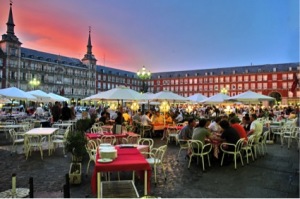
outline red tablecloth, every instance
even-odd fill
[[[154,131],[159,130],[164,130],[168,128],[174,128],[178,130],[180,130],[185,126],[181,126],[169,125],[165,125],[155,124],[154,123],[153,128]]]
[[[102,133],[104,134],[92,133],[87,133],[85,134],[88,140],[89,139],[95,139],[100,138],[104,135],[113,135],[115,136],[117,140],[117,144],[121,144],[122,142],[122,138],[125,138],[129,136],[135,136],[139,134],[137,134],[132,132],[128,132],[124,134],[114,134],[106,132]]]
[[[147,190],[149,195],[150,193],[150,187],[151,171],[151,167],[147,161],[139,151],[137,148],[122,148],[116,147],[116,148],[118,152],[118,156],[113,162],[109,163],[100,163],[96,162],[94,169],[93,175],[92,176],[91,183],[92,193],[95,194],[97,193],[97,172],[102,172],[121,171],[140,171],[136,173],[138,173],[141,171],[147,171],[148,180],[147,181]],[[96,159],[99,159],[99,154],[97,153]]]

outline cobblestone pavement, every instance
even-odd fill
[[[185,158],[185,151],[177,158],[179,146],[174,143],[169,143],[165,159],[167,178],[165,182],[161,169],[158,169],[158,183],[155,187],[153,174],[151,181],[151,195],[156,197],[189,198],[189,197],[206,198],[212,197],[217,198],[233,198],[237,197],[244,198],[256,198],[260,197],[269,198],[299,198],[299,153],[295,141],[288,151],[286,144],[282,147],[278,143],[266,145],[268,153],[264,156],[260,156],[253,163],[252,159],[247,166],[245,158],[244,161],[245,165],[243,168],[239,160],[235,171],[233,164],[221,167],[218,161],[212,161],[211,168],[206,164],[207,172],[202,172],[201,162],[197,163],[193,162],[190,169],[187,169],[188,162]],[[11,173],[17,173],[17,187],[28,187],[29,177],[33,177],[34,185],[34,197],[59,198],[63,197],[62,189],[65,182],[65,176],[68,172],[71,161],[70,155],[64,157],[61,149],[56,150],[50,157],[45,149],[44,154],[44,159],[42,160],[39,153],[35,151],[26,161],[22,149],[22,145],[18,147],[17,152],[11,153],[11,144],[5,137],[5,133],[0,133],[0,167],[1,171],[0,184],[0,192],[4,191],[11,188]],[[90,169],[88,175],[86,175],[86,167],[88,160],[88,156],[83,158],[82,179],[81,185],[71,185],[71,198],[95,197],[91,192],[90,183],[94,165],[91,163]],[[136,185],[140,196],[143,196],[143,181],[136,180]],[[130,179],[131,173],[129,172],[121,172],[121,179]],[[159,146],[166,143],[155,137],[155,146]],[[112,172],[112,180],[116,178],[116,174]]]

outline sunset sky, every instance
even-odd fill
[[[144,66],[152,72],[159,72],[240,66],[268,64],[299,62],[299,0],[25,0],[13,0],[13,12],[15,27],[15,34],[23,44],[22,47],[82,59],[86,51],[89,26],[92,27],[91,38],[92,36],[93,53],[98,60],[96,64],[135,72]],[[0,35],[5,34],[9,8],[9,0],[0,0]]]

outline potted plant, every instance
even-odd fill
[[[79,119],[76,123],[76,130],[81,132],[85,132],[89,129],[91,128],[92,124],[93,124],[91,119],[87,118],[85,119]]]
[[[86,152],[86,147],[87,141],[83,131],[78,131],[78,130],[68,134],[65,145],[65,149],[66,151],[71,153],[72,155],[72,162],[70,166],[69,175],[70,183],[73,184],[80,184],[81,182],[81,165],[80,161],[81,161]]]

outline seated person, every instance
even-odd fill
[[[140,111],[136,111],[138,112],[132,117],[133,121],[136,121],[141,122],[141,112]]]
[[[231,127],[234,128],[237,132],[239,134],[240,138],[245,138],[245,140],[248,140],[247,133],[243,127],[243,126],[239,124],[239,119],[237,117],[233,117],[230,121]]]
[[[166,112],[165,115],[165,123],[168,124],[173,124],[173,119],[172,118],[168,112]]]
[[[174,120],[175,120],[176,123],[180,123],[183,122],[183,118],[184,120],[182,111],[179,112],[179,113]]]
[[[213,136],[212,135],[207,128],[206,128],[209,122],[209,120],[203,118],[199,121],[198,125],[194,128],[192,138],[194,140],[200,140],[203,144],[205,143],[205,139],[211,139],[209,140],[213,139]]]
[[[102,123],[107,124],[109,119],[107,116],[107,113],[106,112],[102,112],[101,115],[100,119],[99,117],[99,122],[104,122]]]
[[[117,116],[115,120],[115,124],[122,125],[125,120],[124,117],[121,112],[118,111],[117,114]]]
[[[219,124],[222,118],[221,117],[217,117],[208,127],[211,131],[213,133],[220,133],[222,129],[221,128]]]
[[[193,130],[196,124],[195,119],[191,118],[193,119],[189,119],[188,121],[188,125],[185,126],[180,132],[178,136],[179,139],[187,140],[192,139]]]
[[[142,125],[151,125],[152,127],[152,122],[150,118],[150,112],[149,111],[145,112],[145,114],[141,117],[141,121]]]
[[[162,116],[158,110],[156,113],[155,111],[155,114],[152,120],[152,123],[155,125],[163,125],[164,123],[164,119],[163,114]]]
[[[129,123],[131,119],[131,117],[128,112],[128,110],[126,110],[123,114],[124,121]]]

